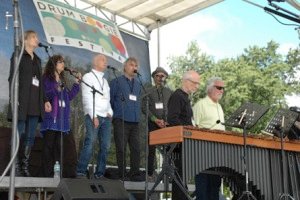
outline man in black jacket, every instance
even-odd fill
[[[191,70],[184,73],[182,80],[182,87],[174,92],[171,96],[168,103],[168,117],[167,119],[170,126],[183,125],[192,125],[192,121],[193,113],[190,100],[188,95],[196,92],[199,86],[200,82],[200,75],[195,71]],[[178,170],[178,174],[182,177],[182,166],[181,149],[181,145],[178,145],[173,151],[176,158],[174,162]],[[173,180],[172,187],[172,200],[183,200],[187,199],[184,193],[180,189]]]
[[[17,128],[19,133],[20,139],[20,149],[18,157],[16,160],[16,176],[30,176],[29,169],[28,170],[29,163],[29,159],[32,147],[34,143],[36,129],[38,124],[42,119],[45,111],[50,113],[51,109],[51,105],[44,96],[42,84],[42,74],[41,61],[39,57],[33,51],[38,47],[39,41],[37,33],[31,30],[29,30],[24,33],[24,44],[25,48],[19,66],[19,87],[18,110],[18,119]],[[13,77],[14,69],[14,56],[12,56],[11,61],[10,74],[8,80],[11,87]],[[12,118],[11,105],[9,108],[8,119],[11,120]],[[12,103],[11,100],[11,93],[10,96],[10,103]],[[21,162],[19,162],[19,158],[22,158]]]

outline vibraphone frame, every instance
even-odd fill
[[[188,183],[193,180],[195,175],[201,172],[221,175],[229,185],[233,193],[238,197],[245,188],[244,182],[242,158],[243,154],[243,135],[231,132],[215,131],[179,126],[164,128],[150,133],[150,144],[157,145],[161,144],[178,143],[182,143],[182,154],[183,182]],[[282,191],[280,165],[280,158],[281,154],[280,149],[280,140],[272,137],[265,137],[249,135],[247,140],[249,183],[249,189],[257,199],[272,200],[277,199]],[[300,142],[296,141],[285,141],[284,148],[285,149],[286,161],[284,164],[287,170],[287,175],[286,180],[288,192],[296,199],[300,199]]]

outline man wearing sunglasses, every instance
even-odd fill
[[[146,94],[148,97],[148,131],[150,132],[162,128],[166,127],[167,104],[172,92],[170,89],[165,86],[165,81],[169,74],[161,67],[157,67],[155,71],[151,74],[154,81],[154,86],[150,87],[146,90]],[[154,172],[155,162],[155,155],[156,147],[151,145],[149,146],[148,163],[148,175],[149,181],[154,182],[155,180]],[[147,102],[145,97],[143,103],[142,110],[144,114],[146,114]]]
[[[193,109],[194,121],[196,126],[202,128],[212,129],[219,130],[225,130],[225,126],[219,122],[224,122],[224,115],[223,110],[219,102],[223,95],[225,87],[224,86],[224,81],[219,77],[212,77],[207,81],[206,90],[207,94],[205,98],[201,99],[194,105]],[[196,191],[196,200],[219,200],[219,190],[221,182],[221,176],[201,173],[196,175],[195,179]]]

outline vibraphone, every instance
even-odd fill
[[[161,129],[151,132],[149,141],[151,145],[159,145],[175,143],[182,143],[182,156],[183,182],[188,183],[193,179],[195,175],[201,172],[204,173],[219,174],[228,183],[235,197],[239,197],[245,189],[245,181],[243,163],[243,146],[244,142],[242,134],[231,132],[200,129],[194,127],[177,126]],[[247,167],[249,183],[249,189],[257,199],[270,200],[277,199],[282,192],[281,153],[281,146],[280,139],[269,136],[249,135],[247,137]],[[286,183],[287,192],[294,197],[295,200],[300,200],[300,141],[284,141],[285,159],[284,165],[286,169],[285,183]]]

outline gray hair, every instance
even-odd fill
[[[183,74],[182,80],[191,80],[192,79],[192,75],[196,72],[192,70],[190,70],[186,72]]]
[[[211,90],[213,88],[216,81],[222,81],[223,82],[222,78],[220,77],[212,77],[207,80],[206,89],[206,93],[210,92],[208,91]]]

